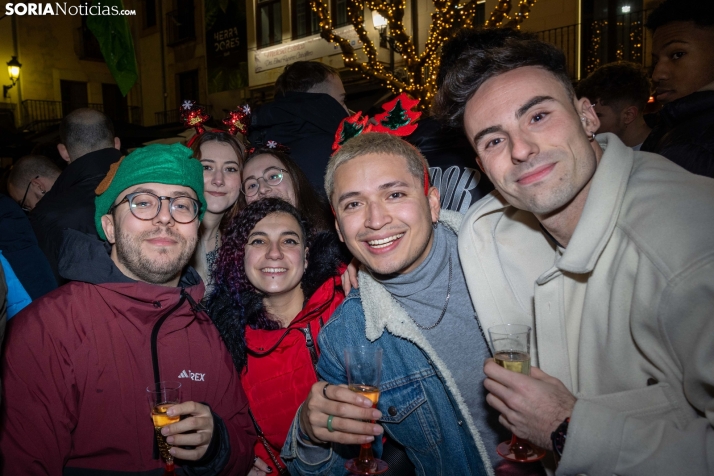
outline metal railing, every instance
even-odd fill
[[[565,54],[569,76],[573,79],[578,78],[578,46],[579,24],[575,24],[562,27],[536,32],[537,37],[542,41],[555,45]]]
[[[76,104],[72,104],[68,102],[41,100],[24,100],[22,103],[23,117],[24,123],[23,128],[30,130],[38,131],[52,125],[59,123],[66,114],[80,107],[87,107],[105,113],[104,104],[98,103]],[[129,106],[116,111],[108,116],[114,121],[127,122],[138,125],[142,125],[142,119],[141,108],[137,106]]]
[[[651,35],[644,26],[651,9],[614,16],[611,18],[540,31],[535,33],[540,40],[550,43],[562,50],[566,57],[569,75],[574,80],[578,78],[578,73],[582,79],[601,65],[617,61],[628,61],[639,64],[646,68],[651,65],[650,51],[651,45]],[[581,66],[578,72],[578,39],[579,34],[582,39],[581,44]]]
[[[166,15],[167,46],[174,46],[186,41],[195,40],[195,19],[192,10],[177,10],[169,11]]]

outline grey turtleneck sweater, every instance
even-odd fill
[[[480,329],[468,291],[458,255],[456,234],[439,222],[435,231],[431,249],[427,257],[416,269],[409,273],[379,280],[414,321],[423,327],[431,327],[436,323],[444,308],[449,284],[449,258],[452,266],[450,296],[443,319],[437,326],[430,330],[420,329],[423,335],[449,369],[479,431],[493,464],[502,461],[495,451],[499,442],[509,438],[508,432],[498,423],[498,413],[486,403],[485,396],[483,364],[491,355],[486,341]]]

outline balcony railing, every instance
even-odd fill
[[[174,10],[166,13],[167,46],[174,46],[190,40],[195,40],[195,20],[192,10]]]
[[[651,66],[650,51],[650,35],[644,25],[651,10],[645,10],[615,16],[611,19],[598,20],[581,24],[575,24],[553,29],[535,32],[539,39],[554,45],[563,51],[566,57],[569,75],[574,80],[578,78],[578,35],[581,35],[581,54],[580,77],[583,78],[600,66],[614,61],[627,61],[636,63],[646,67]]]
[[[574,79],[578,77],[578,42],[579,24],[576,24],[537,32],[536,35],[542,41],[555,45],[565,54],[569,76]]]
[[[38,131],[52,125],[57,124],[61,121],[65,114],[79,107],[86,107],[104,112],[104,105],[99,103],[90,103],[82,105],[71,104],[67,102],[58,101],[36,100],[26,100],[22,101],[24,128],[29,130]],[[134,106],[129,106],[108,116],[114,121],[127,122],[134,124],[141,125],[142,121],[141,108]]]

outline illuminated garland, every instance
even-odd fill
[[[328,0],[310,0],[311,7],[318,17],[322,37],[328,41],[340,46],[345,66],[360,73],[368,79],[376,79],[395,94],[405,92],[415,99],[419,99],[419,109],[428,108],[436,92],[435,83],[440,61],[438,53],[440,46],[462,27],[473,27],[476,11],[477,0],[470,0],[463,4],[456,0],[432,0],[435,10],[431,15],[431,23],[428,36],[423,52],[419,54],[411,36],[407,32],[403,22],[407,0],[347,0],[347,18],[354,28],[362,45],[362,50],[366,57],[366,61],[361,61],[349,40],[335,33],[333,29],[328,6]],[[378,51],[364,26],[364,14],[365,8],[378,13],[387,20],[389,34],[397,52],[402,57],[406,78],[398,78],[378,60]],[[512,7],[512,2],[501,0],[484,26],[489,27],[503,27],[518,28],[527,17],[536,0],[521,0],[517,11],[512,18],[508,16]],[[507,23],[503,25],[503,19],[508,19]]]

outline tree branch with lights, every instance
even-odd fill
[[[427,109],[436,91],[435,81],[439,65],[439,47],[461,27],[474,27],[477,0],[461,3],[457,0],[432,0],[435,10],[431,15],[431,23],[428,36],[422,53],[418,53],[412,37],[406,30],[403,21],[407,0],[347,0],[347,15],[362,45],[362,49],[366,59],[362,61],[348,39],[336,33],[333,28],[328,6],[328,0],[311,0],[311,7],[318,16],[322,37],[328,41],[340,46],[345,66],[359,72],[365,77],[378,80],[396,94],[404,92],[420,101],[419,108]],[[389,46],[404,59],[402,65],[404,73],[398,76],[379,61],[377,48],[365,28],[364,16],[365,8],[377,13],[386,19],[389,32]],[[536,0],[521,0],[515,13],[511,16],[512,4],[511,0],[500,0],[484,27],[489,28],[509,27],[516,28],[527,18]]]

